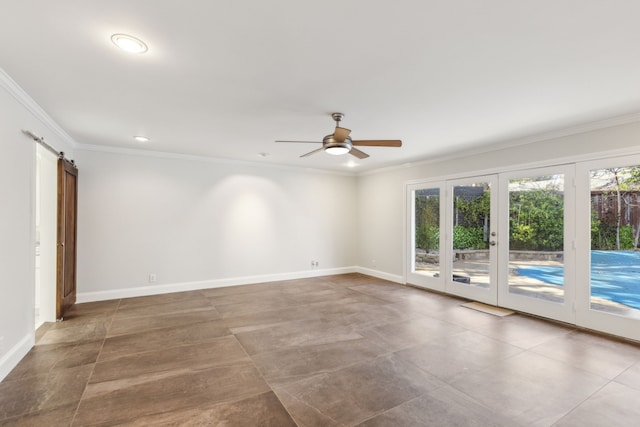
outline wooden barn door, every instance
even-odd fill
[[[77,226],[77,189],[78,171],[75,164],[61,157],[58,161],[58,188],[57,265],[57,286],[56,309],[56,318],[61,321],[65,312],[76,302],[76,248]]]

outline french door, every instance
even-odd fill
[[[575,297],[575,194],[573,165],[562,165],[554,167],[534,169],[500,174],[499,234],[505,237],[501,241],[498,260],[499,270],[498,302],[502,306],[571,323],[575,321],[574,303]]]
[[[578,325],[622,336],[640,341],[640,156],[636,155],[584,162],[577,165],[577,203],[585,208],[579,209],[576,220],[577,234],[577,257],[578,261],[577,280],[581,285],[576,289],[576,321]]]
[[[409,215],[408,221],[409,225],[408,241],[409,245],[407,270],[406,274],[408,282],[414,285],[437,291],[444,291],[444,254],[440,249],[444,247],[445,235],[441,231],[445,222],[445,211],[442,206],[445,194],[444,181],[423,184],[409,185],[407,189],[407,211]]]
[[[448,181],[446,187],[446,241],[445,246],[446,252],[447,270],[445,286],[447,292],[497,306],[497,257],[498,253],[497,200],[497,174]]]
[[[407,276],[408,283],[491,304],[565,321],[573,321],[574,279],[575,252],[574,247],[574,173],[572,165],[551,168],[535,169],[510,173],[477,176],[452,180],[408,185],[407,190],[408,212],[411,212]]]
[[[491,304],[497,304],[497,226],[492,217],[497,208],[497,175],[489,175],[464,179],[416,184],[407,186],[407,211],[409,215],[407,282],[411,284],[429,289],[446,292]]]
[[[406,279],[408,283],[503,307],[575,324],[579,326],[640,340],[640,155],[635,155],[472,177],[407,185],[408,237]]]

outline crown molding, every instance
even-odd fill
[[[496,142],[491,144],[469,149],[462,149],[452,153],[442,155],[427,159],[405,162],[400,164],[357,173],[357,176],[362,176],[373,175],[395,171],[413,167],[425,166],[431,164],[473,156],[521,146],[539,142],[547,141],[594,131],[634,123],[640,122],[640,113],[632,113],[620,116],[586,123],[565,128],[554,130],[516,139],[510,139]]]
[[[0,87],[2,87],[50,130],[55,134],[65,143],[75,150],[80,145],[56,123],[17,83],[0,67]]]
[[[202,162],[216,164],[223,164],[239,166],[264,168],[282,170],[295,172],[356,177],[356,172],[351,172],[294,166],[271,163],[263,163],[251,161],[223,158],[184,154],[168,152],[119,147],[90,144],[77,144],[76,153],[83,151],[146,157],[165,159],[181,160]]]

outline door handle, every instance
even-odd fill
[[[488,243],[492,246],[494,246],[498,243],[494,240],[492,240]]]

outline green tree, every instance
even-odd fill
[[[510,248],[517,250],[536,250],[557,251],[563,249],[564,231],[564,207],[563,192],[550,185],[544,188],[526,187],[519,191],[510,191]]]

